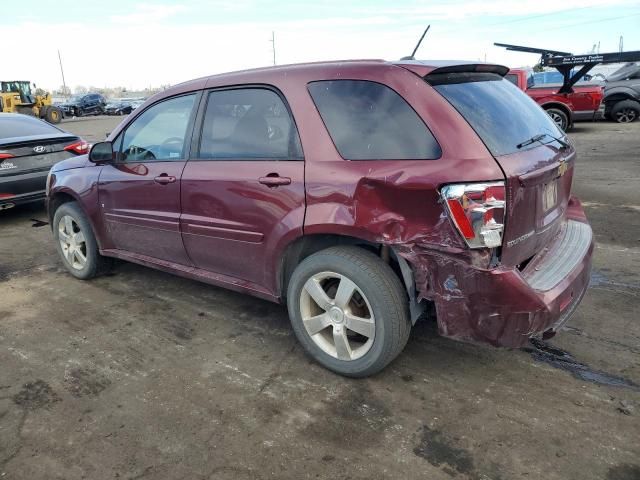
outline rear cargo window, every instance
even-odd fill
[[[48,124],[41,120],[25,115],[9,115],[5,116],[0,113],[0,139],[3,139],[36,135],[60,135],[62,131]]]
[[[517,86],[518,84],[518,78],[516,74],[507,74],[506,76],[505,74],[505,79]]]
[[[428,76],[427,81],[458,110],[480,137],[494,156],[510,154],[519,150],[516,146],[543,132],[556,137],[565,137],[545,112],[529,97],[509,81],[496,74],[484,73],[457,73],[455,74],[439,74]],[[540,144],[533,143],[527,148],[532,148]]]
[[[435,159],[441,157],[441,148],[422,120],[400,95],[385,85],[369,81],[351,80],[334,80],[309,83],[309,91],[327,129],[337,149],[342,157],[349,160],[420,159]]]

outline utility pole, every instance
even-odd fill
[[[620,36],[619,41],[619,52],[622,53],[623,51],[623,36]]]
[[[64,74],[63,69],[60,52],[58,48],[58,53],[59,61],[61,72],[63,84],[63,86],[65,97],[67,94],[67,89]]]
[[[275,67],[276,63],[276,56],[275,39],[275,35],[273,30],[272,32],[272,37],[270,41],[272,43],[273,59],[273,64]]]

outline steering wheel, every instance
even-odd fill
[[[170,144],[177,143],[183,143],[184,141],[184,139],[179,137],[171,137],[167,139],[161,144],[162,147],[166,146]]]
[[[142,147],[139,147],[135,145],[130,145],[125,152],[127,159],[136,160],[155,160],[156,158],[154,154],[149,150]]]

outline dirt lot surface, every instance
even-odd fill
[[[417,324],[405,352],[381,374],[366,380],[350,380],[331,374],[309,361],[295,342],[284,307],[130,264],[120,264],[112,275],[88,282],[77,281],[64,272],[55,252],[49,228],[31,219],[47,220],[41,205],[0,212],[0,479],[292,479],[315,478],[362,479],[579,479],[630,480],[640,478],[640,209],[640,122],[630,125],[580,123],[571,136],[580,153],[574,190],[584,201],[598,241],[591,289],[566,330],[546,345],[511,351],[466,345],[438,337],[432,323]],[[121,119],[83,119],[61,124],[93,141],[102,139]]]

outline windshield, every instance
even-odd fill
[[[482,73],[459,73],[457,74],[438,74],[427,77],[427,81],[458,110],[480,137],[494,156],[505,155],[515,152],[523,148],[521,144],[532,138],[541,134],[551,135],[548,141],[553,141],[552,137],[565,137],[546,113],[529,97],[509,81],[496,74]],[[540,143],[533,142],[524,148],[533,148]]]

